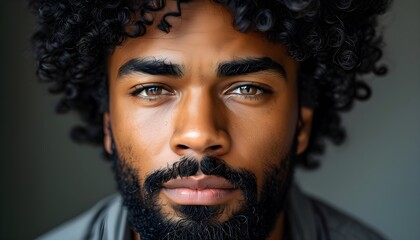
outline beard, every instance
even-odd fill
[[[142,186],[139,181],[138,170],[129,165],[125,159],[119,158],[119,154],[114,150],[114,171],[120,192],[123,198],[123,202],[128,210],[128,224],[135,232],[139,233],[142,240],[161,239],[209,240],[220,239],[261,240],[266,239],[272,230],[279,216],[283,209],[285,197],[293,178],[293,169],[292,162],[295,157],[292,150],[276,165],[269,166],[265,172],[261,191],[258,192],[257,182],[254,174],[244,169],[236,169],[220,159],[209,156],[205,156],[200,160],[192,158],[182,158],[174,164],[163,169],[159,169],[147,175]],[[199,170],[205,175],[211,175],[225,178],[229,182],[242,191],[244,200],[239,203],[239,208],[232,212],[226,221],[219,221],[218,217],[227,210],[222,206],[180,205],[172,206],[178,218],[174,219],[165,214],[159,201],[159,193],[164,183],[172,179],[196,175]]]

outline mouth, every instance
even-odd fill
[[[236,197],[240,196],[241,191],[231,183],[224,178],[215,176],[201,175],[197,176],[193,176],[185,178],[172,179],[164,184],[163,185],[162,191],[170,201],[176,204],[181,205],[218,205],[226,203]]]

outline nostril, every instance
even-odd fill
[[[185,145],[180,144],[177,146],[179,149],[183,149],[184,150],[189,148]]]
[[[221,148],[221,145],[212,145],[214,146],[210,146],[209,149],[213,150],[217,150]]]

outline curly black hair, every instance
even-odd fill
[[[299,163],[307,168],[315,168],[319,163],[317,156],[323,153],[325,146],[325,139],[329,139],[335,144],[341,144],[345,138],[345,132],[341,124],[339,113],[350,109],[355,100],[365,100],[369,98],[371,91],[369,86],[361,80],[362,75],[372,73],[378,75],[386,75],[386,67],[377,65],[382,56],[382,39],[377,30],[377,18],[387,10],[392,0],[213,0],[231,11],[234,17],[233,25],[240,32],[253,31],[265,32],[268,39],[284,44],[291,56],[300,62],[298,76],[300,104],[314,109],[313,129],[307,151],[299,157]],[[171,26],[166,17],[181,15],[181,4],[186,4],[194,0],[177,0],[178,11],[166,13],[161,19],[154,19],[154,13],[163,9],[165,5],[165,0],[29,0],[29,6],[37,16],[37,26],[32,39],[35,58],[38,64],[37,75],[41,81],[50,83],[49,92],[63,96],[55,108],[57,112],[64,113],[74,110],[80,114],[85,125],[73,127],[71,136],[77,142],[86,142],[100,145],[103,138],[103,112],[106,111],[108,102],[107,89],[106,60],[113,49],[127,38],[137,37],[145,35],[146,27],[159,20],[158,28],[169,33]]]

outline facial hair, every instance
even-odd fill
[[[269,166],[265,172],[262,190],[258,192],[257,182],[254,174],[244,169],[236,169],[220,159],[209,156],[199,160],[192,158],[182,158],[171,166],[154,171],[147,176],[142,187],[139,180],[138,170],[129,165],[125,159],[120,159],[118,153],[114,150],[114,168],[119,190],[123,198],[124,205],[128,208],[128,224],[135,232],[139,233],[142,240],[160,239],[173,240],[178,239],[189,240],[212,240],[216,239],[261,240],[266,239],[273,228],[283,208],[285,197],[293,178],[292,159],[294,155],[290,153],[279,161],[278,165]],[[220,206],[180,205],[172,206],[181,218],[177,220],[171,219],[163,213],[162,208],[159,204],[158,196],[163,184],[172,179],[191,176],[195,175],[200,169],[203,174],[223,177],[228,181],[243,192],[244,198],[239,209],[232,213],[228,220],[220,222],[216,219],[225,209]]]

